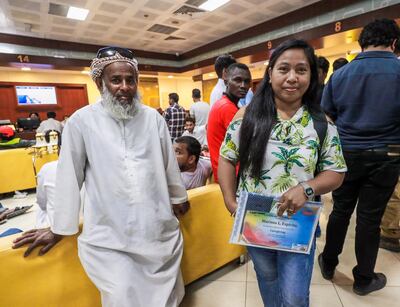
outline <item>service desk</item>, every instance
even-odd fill
[[[27,140],[35,140],[36,138],[36,130],[26,130],[19,132],[18,130],[16,133],[16,137]]]
[[[0,271],[0,289],[4,289],[0,297],[0,306],[11,306],[15,307],[36,306],[45,307],[49,306],[66,307],[101,307],[99,292],[86,275],[78,259],[77,246],[77,235],[66,237],[44,256],[37,256],[37,250],[28,257],[24,259],[23,254],[26,248],[22,248],[15,250],[11,249],[12,240],[19,235],[0,238],[0,263],[4,264]],[[180,224],[184,240],[184,249],[181,267],[183,278],[187,284],[211,272],[237,258],[246,251],[244,247],[228,243],[233,221],[224,205],[221,191],[218,184],[211,184],[207,186],[189,191],[189,200],[191,204],[191,208],[186,215],[180,218]]]
[[[19,148],[15,149],[0,150],[0,194],[3,193],[12,192],[16,190],[22,190],[34,188],[36,187],[36,182],[33,165],[33,160],[32,149],[28,148]],[[44,164],[51,161],[57,160],[58,158],[57,154],[48,154],[36,159],[36,169],[38,172]]]

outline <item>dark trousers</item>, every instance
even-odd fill
[[[354,281],[356,285],[365,285],[372,281],[380,240],[380,223],[387,204],[398,180],[399,172],[399,158],[390,157],[385,153],[362,151],[356,152],[344,151],[344,156],[348,169],[342,186],[332,193],[334,203],[332,212],[329,217],[326,233],[326,244],[323,253],[323,258],[328,268],[335,268],[338,263],[338,256],[341,254],[351,216],[357,204],[355,249],[357,264],[353,269]]]

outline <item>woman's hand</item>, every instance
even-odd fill
[[[226,206],[228,210],[229,211],[231,216],[235,216],[238,205],[236,201],[236,200],[229,203],[226,203]]]
[[[289,217],[294,214],[306,203],[308,199],[305,194],[302,186],[301,185],[297,185],[297,186],[291,188],[281,196],[280,201],[281,205],[279,207],[278,212],[278,216],[282,216],[286,210]]]

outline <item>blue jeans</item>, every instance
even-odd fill
[[[315,238],[309,255],[303,254],[272,250],[253,247],[247,247],[248,251],[253,262],[257,277],[258,283],[264,306],[269,307],[309,307],[309,291],[314,261],[315,245]]]

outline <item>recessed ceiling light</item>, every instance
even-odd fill
[[[83,21],[84,20],[85,20],[89,12],[89,10],[70,6],[67,14],[67,18],[79,20]]]
[[[29,67],[22,67],[21,70],[25,71],[29,71],[32,69]]]
[[[213,77],[215,75],[213,73],[209,73],[208,75],[209,77]]]
[[[216,9],[230,1],[231,0],[209,0],[199,6],[199,8],[208,11],[212,11]]]
[[[168,77],[166,77],[172,79],[174,77],[172,75],[168,75]]]

